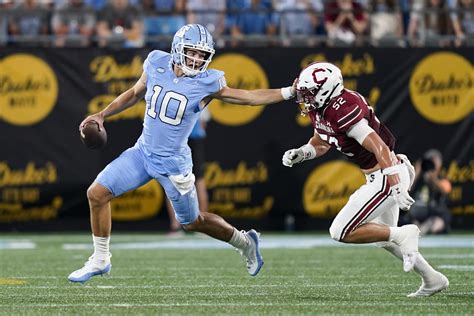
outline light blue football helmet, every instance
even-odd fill
[[[205,71],[210,63],[215,52],[213,38],[209,31],[203,26],[199,24],[187,24],[179,29],[175,34],[172,43],[171,52],[173,63],[179,66],[187,76],[194,76]],[[203,51],[206,53],[205,59],[199,59],[187,56],[185,54],[185,49],[193,49]],[[186,58],[193,60],[193,66],[189,67],[186,63]],[[198,60],[204,63],[199,67],[194,66]]]

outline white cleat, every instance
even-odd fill
[[[399,242],[400,249],[402,253],[403,257],[403,268],[405,272],[411,271],[414,267],[416,263],[418,256],[418,245],[420,230],[416,225],[410,224],[412,225],[407,225],[400,227],[403,231],[403,238]]]
[[[246,259],[248,273],[252,276],[256,276],[259,272],[264,263],[264,262],[259,250],[259,233],[252,229],[245,233],[245,234],[249,241],[249,245],[244,249],[239,251]]]
[[[77,282],[84,283],[94,276],[99,275],[109,274],[111,267],[110,257],[106,260],[95,260],[93,254],[84,265],[82,268],[75,271],[71,273],[68,277],[69,281],[73,282]]]
[[[431,296],[448,288],[449,284],[448,278],[441,273],[437,271],[435,276],[425,282],[422,278],[422,284],[420,288],[415,292],[407,295],[407,297],[411,298],[422,297],[427,297]]]

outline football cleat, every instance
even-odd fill
[[[91,256],[81,269],[79,269],[71,273],[68,277],[69,281],[73,282],[77,282],[84,283],[94,276],[99,275],[109,274],[112,266],[110,261],[111,253],[108,259],[99,261],[94,259],[93,255]]]
[[[403,268],[405,272],[411,271],[414,267],[416,263],[418,256],[418,245],[420,229],[415,225],[410,225],[406,225],[401,227],[403,230],[403,236],[399,243],[400,249],[402,253],[403,257]]]
[[[240,254],[246,258],[247,267],[248,273],[252,276],[256,276],[259,272],[264,263],[264,262],[259,250],[259,233],[252,229],[245,233],[246,236],[249,242],[249,244],[245,249],[239,250]]]
[[[448,288],[449,284],[448,278],[441,273],[437,271],[435,277],[431,278],[426,281],[422,279],[422,283],[420,288],[416,292],[406,295],[410,298],[422,297],[426,297],[431,296]]]

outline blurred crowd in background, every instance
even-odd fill
[[[474,46],[474,0],[14,0],[0,0],[0,46],[93,46],[138,47],[149,46],[159,48],[169,48],[171,36],[183,25],[189,23],[198,23],[204,25],[213,33],[217,47],[266,46],[358,46],[365,45],[399,47],[445,47]]]

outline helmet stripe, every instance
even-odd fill
[[[198,28],[200,38],[200,42],[204,41],[203,40],[203,36],[202,38],[203,33],[205,33],[200,24],[196,24],[196,25]]]

